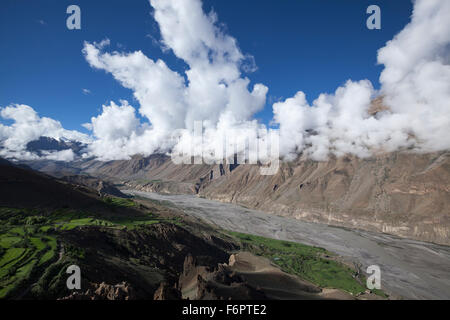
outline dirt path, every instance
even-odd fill
[[[64,254],[65,250],[64,252],[64,247],[62,243],[60,243],[60,248],[58,254],[58,260],[55,262],[58,262],[63,258]]]
[[[128,193],[156,200],[164,200],[169,201],[189,215],[196,217],[225,229],[308,244],[322,247],[345,257],[350,262],[360,262],[363,271],[370,265],[378,265],[381,270],[382,288],[388,291],[406,298],[417,299],[450,299],[450,247],[412,240],[404,239],[389,235],[334,227],[320,224],[309,223],[287,218],[276,216],[230,204],[218,202],[187,195],[162,195],[137,191],[127,191]]]

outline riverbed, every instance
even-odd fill
[[[378,265],[381,270],[381,288],[395,295],[410,299],[450,299],[450,247],[424,242],[396,237],[391,235],[330,226],[323,224],[311,223],[289,218],[273,215],[232,204],[219,202],[201,198],[191,195],[167,195],[129,190],[123,192],[133,195],[161,201],[168,201],[187,215],[195,217],[224,229],[291,241],[322,247],[341,256],[348,261],[360,263],[363,270],[372,265]]]

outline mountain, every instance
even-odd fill
[[[45,151],[55,151],[72,150],[76,156],[81,156],[82,151],[85,146],[81,142],[75,141],[64,140],[62,139],[58,140],[50,137],[42,136],[39,139],[28,142],[26,146],[26,150],[33,153],[37,154],[38,156],[42,156]]]
[[[0,159],[0,264],[0,298],[18,299],[111,300],[154,299],[327,299],[379,299],[387,296],[381,291],[368,292],[364,286],[365,277],[358,269],[343,262],[341,258],[321,248],[221,230],[184,216],[177,210],[153,201],[114,197],[99,191],[98,179],[84,176],[80,177],[72,176],[61,180]],[[67,267],[77,265],[81,271],[81,288],[73,291],[66,287]],[[290,263],[289,274],[279,269],[286,263]],[[113,191],[107,183],[101,183],[103,190]],[[303,265],[315,265],[305,270]]]
[[[123,193],[111,183],[107,182],[97,178],[85,175],[69,175],[67,176],[62,176],[61,180],[69,183],[76,186],[84,186],[97,191],[100,196],[109,195],[124,198],[128,198],[128,196]]]
[[[10,207],[23,207],[27,208],[34,207],[49,207],[53,208],[68,207],[80,208],[94,206],[100,203],[98,197],[90,190],[81,190],[61,181],[55,179],[45,174],[28,169],[25,167],[16,165],[6,160],[2,159],[0,162],[0,206]]]
[[[308,221],[393,234],[399,236],[450,245],[450,152],[429,154],[389,153],[366,159],[351,157],[334,158],[324,162],[300,159],[294,162],[283,163],[275,176],[261,176],[257,167],[241,165],[229,174],[219,175],[210,180],[205,179],[200,188],[199,195],[220,201],[231,202],[277,214]]]
[[[187,193],[225,202],[230,202],[276,214],[309,221],[379,232],[383,232],[410,238],[450,245],[450,152],[419,154],[407,152],[395,152],[381,154],[365,159],[349,156],[334,158],[321,162],[309,160],[301,157],[292,162],[282,162],[279,172],[272,176],[261,176],[257,165],[175,165],[166,155],[153,155],[148,157],[136,156],[129,160],[102,162],[94,160],[71,163],[72,169],[115,182],[125,183],[128,187],[145,191],[165,193]]]

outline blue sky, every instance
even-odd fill
[[[65,128],[86,131],[81,125],[100,113],[101,106],[111,100],[126,99],[137,108],[139,103],[133,99],[131,91],[122,87],[110,74],[91,68],[81,53],[84,41],[100,41],[105,38],[111,39],[111,50],[130,52],[139,50],[152,59],[162,58],[172,69],[182,73],[186,65],[170,52],[163,52],[153,39],[159,39],[158,25],[151,16],[151,8],[147,0],[82,1],[44,1],[2,0],[0,7],[0,106],[16,103],[31,105],[42,116],[47,116],[61,121]],[[358,80],[368,78],[377,88],[379,74],[383,67],[376,65],[377,51],[409,22],[412,6],[409,0],[384,1],[348,0],[290,0],[238,1],[204,0],[204,11],[214,10],[230,35],[236,38],[243,53],[254,55],[258,70],[247,75],[253,83],[262,83],[269,87],[268,98],[265,109],[256,116],[266,123],[272,118],[272,101],[293,96],[299,90],[304,91],[311,102],[320,92],[332,92],[348,79]],[[82,30],[73,31],[66,29],[66,7],[72,4],[80,5],[82,13]],[[366,7],[371,4],[380,5],[382,12],[382,30],[368,30],[366,26]],[[83,89],[88,89],[90,93],[83,93]]]

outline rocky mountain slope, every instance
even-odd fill
[[[338,261],[338,257],[325,249],[264,238],[255,238],[245,234],[233,235],[185,216],[177,210],[151,200],[134,200],[109,196],[89,187],[89,182],[97,180],[90,177],[72,177],[62,181],[0,159],[0,267],[0,299],[178,299],[189,297],[197,299],[241,299],[296,298],[377,299],[385,296],[383,292],[368,292],[364,286],[365,278],[357,269]],[[274,278],[270,285],[264,284],[264,278],[258,277],[260,270],[246,270],[237,275],[232,264],[225,265],[233,254],[242,257],[239,253],[243,248],[267,256],[264,266]],[[81,290],[71,290],[66,287],[67,267],[77,265],[81,271]],[[276,295],[285,285],[296,287],[295,296]],[[245,255],[238,261],[256,264],[252,255]],[[285,263],[293,274],[289,275],[279,270]],[[337,288],[338,296],[328,295],[329,287]],[[308,268],[304,270],[301,266],[311,264],[324,267],[316,269]],[[273,257],[284,256],[283,265]],[[277,282],[277,278],[284,279],[282,284]],[[300,276],[308,278],[301,281]]]
[[[100,205],[101,203],[93,191],[85,188],[75,187],[65,182],[53,178],[45,174],[28,169],[26,167],[18,166],[8,161],[0,159],[0,192],[1,196],[0,201],[0,206],[27,207],[50,207],[54,208],[63,207],[68,207],[81,208]]]
[[[450,153],[445,153],[420,155],[403,153],[390,153],[367,159],[361,159],[354,157],[345,157],[324,162],[318,162],[301,159],[293,163],[283,163],[278,173],[273,176],[260,176],[257,167],[239,166],[230,174],[226,174],[202,184],[199,194],[208,198],[235,203],[281,215],[293,217],[309,221],[389,233],[406,237],[450,245]]]
[[[180,227],[178,218],[172,212],[157,204],[139,205],[131,200],[106,196],[89,187],[55,179],[0,159],[0,298],[25,299],[76,299],[80,298],[99,299],[151,299],[161,282],[175,283],[182,268],[184,257],[190,255],[197,257],[200,261],[214,265],[229,258],[226,251],[201,235],[201,226],[197,227],[198,236]],[[66,268],[74,264],[82,269],[82,291],[71,291],[66,288]]]
[[[189,193],[220,201],[230,202],[276,214],[292,217],[309,221],[387,233],[416,239],[450,245],[450,152],[419,154],[404,152],[382,154],[366,159],[349,156],[334,158],[321,162],[300,158],[293,162],[282,162],[279,172],[272,176],[261,176],[257,165],[175,165],[166,155],[153,155],[149,157],[135,156],[130,160],[103,162],[93,160],[70,163],[70,170],[82,172],[116,182],[125,183],[127,187],[145,191],[165,193]],[[59,170],[53,161],[46,164],[30,163],[36,167],[51,174]],[[67,171],[67,163],[62,166]]]
[[[66,176],[63,176],[60,180],[67,182],[75,186],[84,186],[97,191],[99,196],[110,195],[123,198],[127,198],[128,197],[112,184],[106,181],[93,177],[85,175],[70,175]]]
[[[81,142],[65,140],[58,140],[50,137],[42,136],[39,139],[31,141],[26,145],[26,150],[30,152],[34,153],[39,156],[42,156],[45,151],[55,151],[72,150],[76,156],[81,156],[82,150],[85,146]]]

